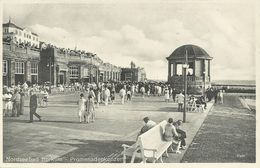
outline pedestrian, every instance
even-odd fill
[[[133,83],[131,86],[131,96],[134,97],[135,91],[135,85]]]
[[[24,89],[20,89],[21,100],[20,103],[20,115],[23,115],[24,111],[24,104],[25,94]]]
[[[48,103],[48,96],[49,96],[47,91],[45,88],[43,91],[42,103],[43,107],[47,107]]]
[[[40,122],[41,120],[41,116],[37,114],[37,113],[36,111],[38,106],[36,93],[32,90],[30,94],[31,94],[30,99],[29,108],[30,106],[30,119],[29,123],[32,123],[33,121],[33,115],[35,115],[39,120]]]
[[[98,108],[101,101],[101,93],[99,87],[97,90],[97,99],[96,97],[97,101],[97,106]]]
[[[182,109],[184,101],[184,96],[181,91],[180,94],[177,95],[178,111],[178,112],[182,112],[183,109]]]
[[[219,93],[219,103],[222,104],[223,104],[223,90],[220,90]]]
[[[84,94],[82,93],[81,92],[80,97],[78,101],[78,109],[79,121],[81,124],[82,120],[83,115],[84,117],[85,111],[85,107],[86,99],[84,98]]]
[[[109,105],[108,104],[108,100],[110,96],[110,91],[106,86],[104,92],[104,96],[105,106]]]
[[[175,102],[177,92],[175,88],[172,89],[172,94],[173,102]]]
[[[86,106],[85,111],[84,120],[88,119],[87,120],[86,122],[89,123],[91,118],[91,122],[94,122],[95,120],[95,111],[94,100],[92,96],[93,95],[89,95],[87,101],[86,99],[85,108]]]
[[[124,88],[125,87],[121,88],[120,92],[119,90],[119,95],[121,99],[121,104],[125,104],[124,103],[126,92]]]
[[[131,101],[131,93],[130,89],[129,89],[126,94],[127,94],[127,102],[128,100]]]
[[[140,90],[142,97],[143,99],[145,94],[145,89],[143,85],[140,89]]]
[[[11,92],[9,91],[7,91],[6,94],[3,95],[3,99],[4,103],[3,106],[4,104],[4,116],[10,117],[12,114],[13,105],[11,100],[12,96]]]
[[[214,92],[214,98],[216,104],[218,101],[218,91],[215,87]]]
[[[89,92],[89,96],[90,94],[93,98],[94,100],[95,98],[96,97],[94,92],[93,87],[91,87]]]
[[[115,92],[112,88],[111,93],[110,100],[111,98],[111,104],[113,104],[115,99]]]
[[[12,115],[14,117],[19,117],[20,115],[20,110],[21,96],[18,89],[15,89],[14,93],[12,97],[13,106]]]
[[[169,94],[169,89],[167,87],[164,92],[165,96],[165,102],[169,102],[170,97]]]
[[[181,141],[179,141],[179,135],[176,130],[175,126],[173,124],[173,119],[171,118],[169,118],[167,124],[165,126],[165,131],[163,136],[166,141],[171,141],[174,143],[172,144],[177,144],[176,153],[178,154],[182,153],[178,150],[180,150]],[[172,151],[173,151],[172,145],[171,147]]]

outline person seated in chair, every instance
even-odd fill
[[[175,125],[176,131],[179,135],[179,139],[181,142],[180,149],[184,149],[182,150],[186,149],[186,141],[185,140],[186,136],[186,132],[181,129],[180,127],[182,123],[182,120],[179,120],[173,123],[174,127]]]
[[[138,137],[139,136],[144,133],[148,131],[149,129],[153,128],[156,124],[157,123],[149,119],[149,117],[145,117],[144,119],[143,117],[144,125],[141,129],[140,132],[139,132],[137,137],[136,140]]]
[[[196,101],[196,104],[199,105],[204,105],[204,109],[208,108],[207,107],[207,104],[204,98],[204,96],[199,97]]]
[[[180,149],[181,141],[179,139],[180,135],[178,134],[174,125],[173,124],[173,120],[174,119],[170,118],[169,117],[168,122],[165,127],[164,138],[167,141],[172,141],[175,145],[177,140],[177,146],[176,153],[178,154],[182,153],[178,150]],[[172,152],[173,150],[171,146]]]

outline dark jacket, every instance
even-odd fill
[[[38,106],[37,101],[37,96],[36,95],[32,95],[30,98],[30,108],[37,108],[37,104]]]

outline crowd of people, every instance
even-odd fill
[[[95,108],[98,108],[102,103],[106,106],[114,103],[118,94],[121,104],[125,104],[125,102],[131,101],[134,96],[138,94],[143,98],[147,97],[156,96],[162,97],[163,96],[166,103],[170,102],[171,96],[173,102],[177,102],[179,112],[183,111],[184,97],[183,92],[170,87],[167,83],[137,82],[114,82],[86,83],[74,82],[67,86],[62,85],[58,85],[57,90],[62,93],[66,92],[79,93],[78,107],[78,111],[79,121],[91,122],[95,122]],[[13,85],[10,87],[4,86],[3,91],[3,104],[4,116],[11,117],[18,117],[24,113],[24,99],[34,94],[37,101],[37,107],[43,107],[47,107],[48,103],[48,97],[51,93],[52,87],[47,84],[39,85],[35,84],[29,86],[26,82],[23,84]],[[212,88],[208,88],[206,91],[206,98],[202,96],[196,98],[196,104],[203,104],[204,108],[207,108],[207,101],[210,101],[215,98],[215,102],[223,103],[223,91]],[[194,100],[195,96],[193,95],[188,95],[187,100],[189,101]],[[36,112],[36,108],[33,114],[37,114]]]
[[[26,97],[31,97],[34,93],[36,100],[37,98],[37,107],[47,107],[47,104],[49,92],[50,88],[45,85],[39,86],[41,85],[35,85],[29,86],[26,82],[23,84],[13,85],[10,87],[4,86],[3,89],[3,116],[6,117],[19,117],[19,116],[24,114],[24,102]]]

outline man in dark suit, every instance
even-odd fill
[[[33,121],[33,115],[35,115],[39,120],[40,122],[41,120],[41,116],[36,113],[38,103],[37,102],[37,97],[34,91],[31,91],[30,104],[29,103],[30,109],[30,121],[28,122],[32,123]]]

